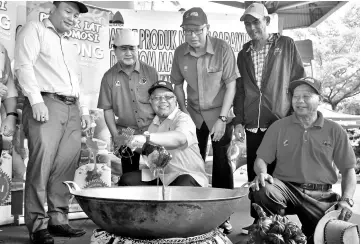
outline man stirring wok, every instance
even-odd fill
[[[196,135],[196,128],[194,123],[189,115],[179,110],[177,106],[177,100],[172,87],[171,83],[164,81],[158,81],[148,90],[151,105],[156,115],[146,132],[142,135],[135,135],[128,144],[131,147],[143,148],[143,154],[147,155],[154,149],[158,151],[148,156],[148,164],[152,168],[151,161],[156,163],[159,162],[164,164],[158,167],[164,167],[164,181],[164,185],[177,186],[200,186],[204,187],[208,186],[208,179],[205,172],[204,163],[199,151],[198,143]],[[157,176],[149,169],[143,169],[141,170],[125,173],[120,179],[118,185],[124,186],[137,185],[157,185]],[[167,157],[171,156],[171,160],[167,162]]]

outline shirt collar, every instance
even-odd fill
[[[212,43],[210,38],[207,34],[206,39],[206,53],[212,54],[213,56],[214,52],[214,51]],[[194,50],[188,43],[185,49],[184,55],[188,54],[189,53],[194,52]]]
[[[268,43],[266,44],[273,44],[275,42],[277,35],[278,34],[269,34],[268,38],[266,42]],[[250,41],[250,45],[246,52],[248,52],[252,50],[254,51],[253,41]]]
[[[319,111],[317,111],[317,118],[313,125],[313,127],[318,127],[322,128],[324,124],[324,119],[323,114]],[[291,116],[292,118],[292,122],[296,124],[301,124],[301,122],[296,116],[294,112]]]
[[[134,69],[136,71],[139,73],[140,71],[140,64],[139,60],[137,61],[136,61]],[[123,71],[122,67],[119,61],[117,64],[117,68],[118,72]]]
[[[179,110],[178,107],[175,107],[174,111],[165,119],[168,120],[172,120],[174,119],[176,115]],[[160,120],[158,116],[159,115],[156,115],[153,120],[153,124],[158,125],[160,125]]]
[[[64,38],[69,39],[69,37],[64,35],[66,34],[65,33],[61,34],[57,32],[59,31],[57,31],[52,23],[49,18],[44,18],[46,19],[42,19],[44,20],[42,21],[45,27],[48,28],[52,29],[57,35]]]

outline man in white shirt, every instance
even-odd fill
[[[196,127],[193,121],[189,115],[181,111],[177,106],[177,100],[170,82],[162,81],[157,81],[148,91],[150,98],[150,102],[156,115],[146,132],[142,135],[135,135],[130,145],[134,144],[141,147],[147,142],[164,147],[173,157],[164,169],[164,178],[159,179],[166,185],[177,186],[197,186],[208,187],[208,179],[205,172],[204,163],[199,151],[198,142],[196,134]],[[157,180],[153,172],[149,169],[144,169],[124,174],[120,179],[118,185],[126,186],[133,185],[157,185]]]
[[[73,44],[64,34],[73,28],[80,13],[86,13],[89,9],[79,1],[65,2],[55,2],[48,19],[28,22],[21,30],[16,40],[15,57],[15,73],[26,99],[23,110],[23,119],[24,131],[29,143],[29,160],[27,168],[25,188],[25,222],[29,231],[32,243],[54,244],[54,240],[50,234],[59,236],[74,237],[85,234],[85,230],[72,228],[69,224],[68,217],[70,193],[62,181],[73,180],[76,164],[80,156],[81,140],[81,129],[86,130],[90,128],[90,119],[89,112],[84,103],[80,87],[80,67],[76,48]],[[48,209],[46,214],[44,207],[44,203],[47,199]]]

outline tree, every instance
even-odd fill
[[[358,3],[353,1],[348,3],[332,16],[315,28],[291,30],[290,34],[296,40],[310,39],[313,43],[314,55],[314,68],[315,72],[314,77],[318,79],[322,82],[323,90],[324,102],[329,103],[334,111],[343,100],[353,97],[360,93],[360,8]]]

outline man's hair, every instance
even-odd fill
[[[54,1],[53,4],[58,8],[61,2],[62,1]]]

